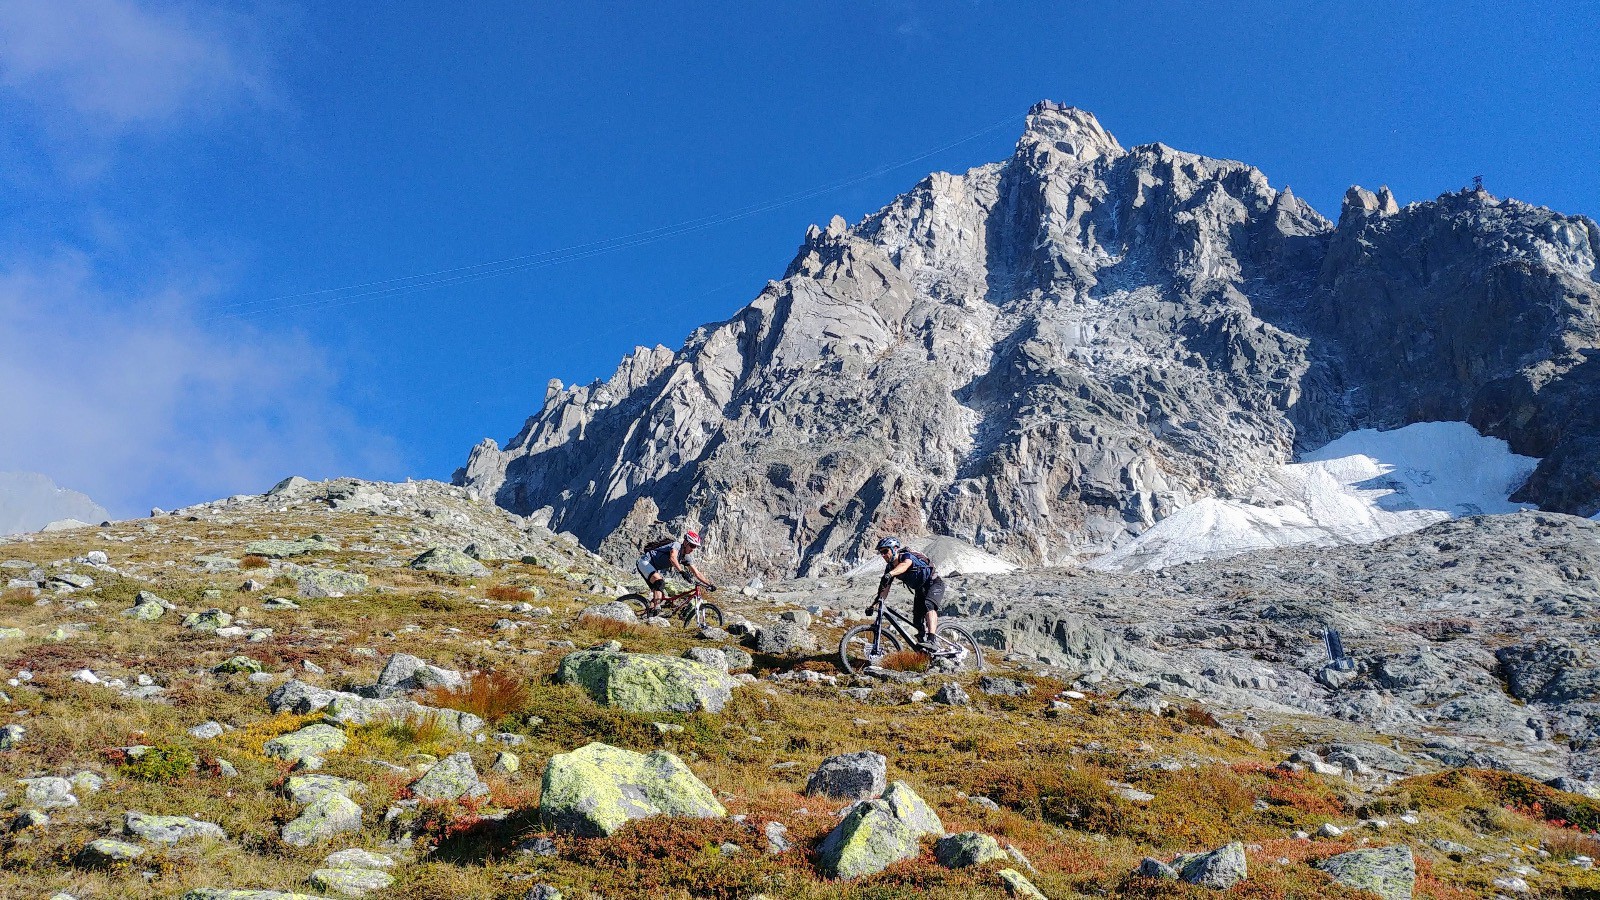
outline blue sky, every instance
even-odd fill
[[[1485,3],[1159,3],[815,2],[800,4],[465,3],[228,3],[139,0],[0,1],[0,377],[0,470],[41,471],[124,515],[267,487],[284,474],[446,478],[480,437],[508,438],[541,403],[546,381],[603,378],[636,343],[677,346],[696,325],[725,318],[782,273],[809,223],[866,215],[934,169],[957,170],[1008,156],[1028,105],[1045,97],[1090,109],[1127,146],[1153,141],[1255,164],[1331,216],[1348,184],[1389,185],[1402,202],[1429,198],[1483,175],[1489,190],[1574,213],[1600,216],[1600,2],[1528,5],[1522,13]],[[530,257],[519,271],[400,292],[335,289],[577,246],[591,251]],[[713,224],[647,240],[619,238],[709,216]],[[727,212],[768,207],[727,222]]]

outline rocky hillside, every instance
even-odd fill
[[[865,220],[811,229],[788,271],[730,320],[699,328],[678,351],[640,348],[606,381],[569,389],[552,381],[542,408],[505,447],[482,442],[455,480],[517,513],[537,515],[596,549],[612,533],[628,549],[660,519],[703,523],[710,556],[729,566],[768,574],[842,572],[880,532],[954,535],[1016,562],[1053,565],[1109,550],[1195,499],[1244,493],[1267,467],[1355,428],[1433,420],[1468,421],[1542,461],[1518,499],[1585,516],[1600,508],[1600,426],[1590,404],[1600,230],[1594,223],[1472,190],[1399,209],[1390,195],[1352,188],[1335,224],[1246,164],[1194,155],[1157,144],[1125,149],[1087,112],[1044,102],[1033,109],[1012,158],[958,175],[934,174]]]
[[[761,591],[718,591],[728,627],[696,629],[662,617],[642,621],[614,598],[631,580],[567,539],[444,484],[288,480],[272,490],[119,524],[23,536],[0,545],[0,898],[246,900],[493,898],[499,900],[1068,897],[1181,898],[1232,896],[1446,900],[1497,894],[1581,899],[1600,890],[1593,756],[1596,524],[1542,513],[1451,522],[1367,548],[1270,554],[1143,575],[993,574],[953,578],[952,601],[993,650],[987,672],[943,672],[913,653],[849,678],[829,650],[858,618],[864,585],[806,579]],[[1345,629],[1355,667],[1325,669],[1315,634],[1329,623]]]

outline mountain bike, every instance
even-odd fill
[[[696,581],[689,590],[676,594],[670,594],[658,603],[653,603],[649,594],[632,593],[619,598],[634,608],[641,619],[662,616],[668,618],[681,618],[685,628],[724,627],[724,613],[719,607],[705,600],[702,590],[715,592],[716,585]]]
[[[840,641],[839,650],[841,664],[847,673],[858,674],[869,666],[879,665],[886,657],[909,650],[925,654],[930,658],[930,667],[951,671],[980,671],[985,667],[981,649],[972,634],[961,626],[946,622],[937,627],[932,646],[926,649],[918,648],[915,639],[916,626],[909,618],[879,602],[874,622],[856,626],[846,631]]]

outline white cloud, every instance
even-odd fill
[[[335,378],[324,356],[303,339],[268,334],[236,323],[208,327],[197,318],[192,300],[204,290],[180,283],[149,291],[116,291],[101,285],[82,254],[62,253],[46,260],[0,268],[0,470],[42,471],[61,485],[86,492],[118,516],[140,514],[150,505],[172,506],[236,493],[261,491],[283,475],[387,474],[396,467],[390,442],[360,429],[334,400]]]
[[[134,0],[0,0],[0,83],[52,117],[67,112],[94,124],[115,128],[166,121],[183,112],[204,109],[240,99],[259,99],[262,95],[261,79],[239,59],[239,41],[230,41],[217,19],[208,20],[174,4],[139,3]]]

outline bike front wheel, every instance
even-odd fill
[[[878,631],[873,624],[857,625],[848,630],[841,639],[839,650],[840,661],[844,671],[852,675],[858,674],[870,665],[877,665],[884,657],[902,652],[904,648],[896,635],[888,630]],[[877,631],[877,651],[874,655],[874,639]]]
[[[657,613],[651,611],[649,607],[650,599],[647,594],[631,593],[618,599],[630,606],[641,621]]]
[[[702,602],[696,608],[692,607],[685,610],[683,618],[683,627],[696,629],[708,627],[723,628],[725,619],[722,610],[714,604]]]
[[[938,640],[933,658],[934,665],[948,670],[972,672],[982,671],[984,667],[982,649],[970,632],[960,626],[952,624],[941,624],[937,629]]]

